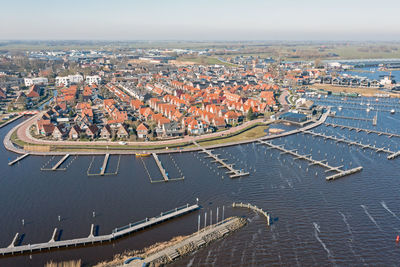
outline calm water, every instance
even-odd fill
[[[344,74],[348,74],[352,76],[366,77],[367,78],[371,80],[378,80],[382,79],[382,76],[389,76],[391,72],[392,79],[393,77],[396,81],[400,79],[400,72],[399,70],[387,71],[379,71],[378,68],[361,68],[356,70],[362,70],[360,71],[346,71],[340,72],[338,73]]]
[[[55,227],[63,230],[61,239],[88,236],[91,222],[99,225],[99,234],[109,233],[112,229],[187,203],[194,203],[197,196],[204,209],[108,245],[54,251],[45,253],[5,258],[0,258],[0,266],[40,266],[51,259],[58,261],[72,259],[82,259],[84,263],[89,264],[111,259],[113,255],[128,249],[139,249],[155,242],[169,240],[172,236],[189,234],[196,231],[198,214],[202,214],[202,226],[205,212],[212,210],[215,222],[216,208],[225,206],[225,216],[242,215],[249,217],[249,224],[237,232],[177,262],[172,266],[269,266],[273,265],[296,266],[355,266],[366,265],[395,266],[400,265],[400,247],[394,240],[400,232],[399,158],[391,161],[386,159],[387,154],[372,152],[301,134],[272,141],[311,155],[316,159],[327,159],[331,165],[344,165],[344,169],[363,165],[362,172],[331,182],[326,182],[324,169],[299,161],[263,146],[251,144],[214,150],[222,157],[251,173],[248,177],[233,180],[222,174],[221,169],[197,153],[161,155],[160,158],[172,178],[180,175],[173,162],[172,157],[185,176],[185,181],[151,184],[140,159],[130,156],[122,156],[118,176],[87,177],[86,172],[93,157],[78,157],[65,172],[41,172],[40,167],[49,161],[52,157],[28,157],[15,166],[9,167],[6,161],[17,156],[1,148],[0,161],[2,172],[0,182],[0,226],[0,241],[2,247],[8,246],[16,232],[25,233],[24,244],[48,241]],[[321,126],[313,130],[387,147],[394,151],[400,150],[400,139]],[[372,123],[329,118],[328,122],[374,129],[382,129],[400,133],[400,113],[378,112],[378,125],[374,127]],[[264,219],[255,213],[242,209],[233,209],[228,206],[234,201],[250,202],[270,212],[274,218],[274,225],[267,227]],[[372,118],[376,113],[346,109],[346,104],[341,104],[344,108],[338,115]],[[151,157],[145,161],[154,180],[162,178]],[[95,157],[91,172],[99,171],[103,157]],[[112,156],[107,172],[113,172],[117,166],[118,156]],[[13,125],[0,129],[1,139]],[[50,166],[60,158],[51,160]],[[59,214],[62,218],[60,223],[57,218]],[[97,217],[91,217],[94,210]],[[20,222],[25,219],[25,226]]]

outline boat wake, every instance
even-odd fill
[[[368,211],[366,206],[362,205],[361,206],[364,210],[364,211],[369,218],[376,226],[381,232],[382,230],[380,226],[379,226],[375,220]]]
[[[347,228],[347,229],[351,236],[351,242],[353,242],[354,238],[353,239],[353,234],[350,226],[345,215],[341,212],[339,210],[339,214],[340,213]]]
[[[383,208],[385,209],[398,220],[400,221],[400,218],[392,211],[388,208],[385,202],[386,201],[382,201],[380,202]]]
[[[325,250],[327,254],[329,259],[333,258],[333,256],[331,252],[327,247],[325,243],[321,240],[318,233],[320,233],[320,227],[317,223],[313,222],[314,228],[315,229],[314,234],[315,237],[319,242],[322,246],[324,250]]]

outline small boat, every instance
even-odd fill
[[[340,107],[339,105],[338,110],[341,111],[342,109],[341,105]]]
[[[379,99],[377,98],[374,100],[377,102],[379,102]]]
[[[370,108],[367,108],[366,111],[369,112],[370,110]]]
[[[135,156],[138,157],[147,157],[151,155],[150,153],[136,153]]]
[[[390,113],[393,114],[395,113],[395,109],[391,109]]]

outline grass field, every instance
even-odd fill
[[[200,56],[202,57],[181,57],[177,58],[176,62],[190,62],[194,64],[213,65],[222,65],[230,67],[237,67],[237,65],[221,61],[217,58],[213,57],[204,57]]]

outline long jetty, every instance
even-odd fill
[[[361,128],[357,127],[341,125],[332,123],[323,123],[327,126],[333,127],[334,128],[347,129],[351,131],[354,130],[357,132],[365,132],[368,134],[373,133],[379,135],[379,136],[384,135],[388,136],[389,138],[394,137],[399,137],[400,139],[400,134],[393,133],[380,131],[368,129]]]
[[[289,154],[295,157],[295,159],[302,159],[307,161],[310,162],[309,166],[314,165],[318,165],[328,169],[324,172],[328,172],[333,171],[337,172],[336,174],[326,177],[326,181],[334,180],[338,178],[342,177],[358,172],[362,170],[362,166],[358,167],[348,170],[346,170],[340,169],[344,166],[339,166],[335,167],[328,164],[325,159],[323,160],[318,160],[312,159],[311,155],[302,155],[298,153],[296,149],[292,150],[289,150],[283,147],[283,145],[275,145],[270,142],[262,141],[260,139],[259,143],[281,151],[281,154]]]
[[[249,172],[246,172],[242,170],[238,170],[234,168],[233,167],[234,164],[229,164],[225,162],[225,159],[222,159],[218,157],[220,155],[216,154],[213,154],[211,150],[208,150],[202,147],[196,142],[192,142],[202,150],[198,153],[203,153],[207,154],[206,158],[207,157],[214,159],[214,162],[218,163],[222,166],[219,166],[228,169],[228,173],[230,178],[235,178],[249,175]]]
[[[341,119],[355,120],[364,121],[373,121],[373,119],[368,118],[356,117],[342,116],[338,116],[332,113],[332,114],[329,115],[329,117]]]
[[[11,160],[8,164],[9,166],[13,165],[18,162],[30,155],[31,154],[27,153],[25,154],[24,154],[18,157],[12,161]]]
[[[363,144],[363,143],[350,140],[343,138],[339,138],[335,136],[331,136],[311,131],[303,130],[302,132],[306,134],[308,134],[326,139],[336,141],[334,142],[340,143],[340,142],[348,144],[350,146],[352,145],[360,147],[363,149],[369,149],[373,150],[378,153],[381,152],[387,153],[390,155],[386,158],[389,159],[393,159],[400,155],[400,151],[396,152],[394,152],[384,147],[378,147],[367,144]]]
[[[267,220],[267,224],[269,227],[271,222],[270,218],[270,214],[262,209],[256,206],[249,204],[237,203],[233,202],[235,203],[232,203],[232,207],[236,207],[247,208],[255,211],[259,213],[264,216]]]
[[[16,246],[15,245],[17,234],[14,238],[12,244],[15,244],[6,248],[0,248],[0,255],[9,255],[20,254],[28,252],[46,251],[57,248],[82,246],[97,243],[110,242],[135,232],[154,226],[158,224],[194,211],[199,209],[199,204],[190,205],[186,205],[166,212],[163,212],[158,216],[150,218],[118,228],[114,229],[111,234],[98,236],[95,236],[93,232],[94,228],[92,224],[89,237],[58,241],[56,237],[57,227],[53,232],[52,236],[49,242]]]

